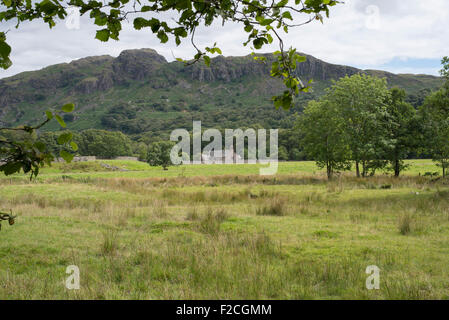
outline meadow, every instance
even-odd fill
[[[423,175],[440,170],[429,160],[409,161],[410,167],[400,179],[381,173],[373,177],[358,180],[352,172],[344,173],[329,182],[313,162],[281,162],[276,176],[259,176],[256,165],[191,165],[172,167],[167,171],[138,162],[109,160],[86,163],[58,164],[43,169],[40,176],[33,182],[23,175],[0,178],[0,211],[7,212],[11,209],[18,217],[14,225],[3,224],[0,234],[0,299],[449,299],[449,180]],[[65,287],[66,267],[74,264],[80,268],[80,290],[69,290]],[[380,267],[380,290],[367,290],[365,270],[370,264]],[[114,168],[104,168],[103,162]]]

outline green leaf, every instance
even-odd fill
[[[263,45],[264,42],[262,38],[258,38],[254,40],[253,39],[253,44],[255,49],[260,49]]]
[[[274,20],[272,19],[265,19],[261,21],[260,24],[262,26],[266,26],[271,24]]]
[[[296,54],[295,60],[300,63],[305,62],[307,59],[305,56],[297,55]]]
[[[68,113],[72,112],[75,108],[75,105],[72,103],[68,104],[66,104],[62,107],[62,111]]]
[[[99,40],[104,42],[108,41],[110,35],[110,31],[107,29],[103,29],[96,32],[96,36],[95,38]]]
[[[281,0],[277,5],[278,7],[282,7],[286,5],[288,2],[288,0]]]
[[[158,38],[160,39],[161,43],[165,43],[168,42],[169,38],[168,40],[168,37],[164,31],[160,30],[157,35]]]
[[[186,37],[188,36],[186,35],[188,35],[186,30],[183,28],[176,28],[174,31],[175,36]]]
[[[68,143],[73,137],[72,133],[68,132],[64,132],[66,133],[62,133],[57,139],[58,144],[62,145]]]
[[[102,12],[95,16],[95,18],[94,23],[99,26],[103,26],[107,24],[108,18],[108,16],[104,13]]]
[[[37,148],[42,154],[45,151],[46,147],[46,146],[43,142],[37,141],[39,142],[34,143],[35,148]]]
[[[21,163],[19,162],[10,162],[0,166],[0,171],[3,171],[5,175],[9,175],[20,172],[21,167]]]
[[[45,111],[46,116],[48,120],[52,120],[53,118],[53,114],[52,112],[47,110],[48,111]]]
[[[205,55],[204,58],[203,56],[206,66],[208,66],[209,68],[210,64],[210,57]]]
[[[70,142],[71,149],[72,147],[72,150],[76,152],[78,149],[78,145],[73,141]]]
[[[66,126],[66,124],[62,118],[62,117],[56,114],[55,117],[58,122],[59,123],[61,127],[65,128]]]
[[[12,61],[9,59],[1,59],[0,57],[0,68],[5,69],[5,70],[9,68],[12,64]]]
[[[148,26],[149,25],[147,20],[141,17],[137,17],[136,19],[135,17],[133,24],[135,29],[138,30],[142,29],[143,28]]]
[[[11,47],[5,42],[4,41],[0,41],[0,56],[4,58],[2,59],[6,59],[8,58],[11,51]]]
[[[293,20],[291,13],[289,11],[285,11],[284,13],[283,11],[282,17],[288,19]]]
[[[66,162],[70,163],[73,159],[74,157],[75,156],[70,153],[64,150],[62,150],[60,151],[60,155]]]

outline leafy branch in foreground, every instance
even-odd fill
[[[441,62],[443,66],[441,70],[440,71],[441,76],[443,76],[446,80],[446,84],[448,84],[449,82],[449,58],[448,56],[444,56],[446,57],[443,57]]]
[[[45,144],[35,139],[35,132],[53,119],[57,121],[61,127],[65,128],[66,125],[63,119],[58,113],[49,110],[45,112],[46,118],[43,122],[35,126],[24,125],[24,126],[10,128],[6,127],[0,127],[0,171],[7,175],[19,173],[22,169],[24,173],[31,173],[30,179],[38,176],[40,167],[46,164],[51,166],[51,162],[55,160],[55,155],[49,150]],[[60,134],[57,140],[59,145],[70,147],[74,152],[79,148],[73,140],[72,142],[73,135],[69,132],[65,132]],[[61,150],[59,155],[66,161],[69,162],[73,159],[73,155],[65,150]],[[73,111],[75,106],[72,104],[65,104],[60,111],[68,113]]]
[[[277,40],[280,48],[275,54],[276,58],[272,65],[271,76],[282,79],[287,89],[281,94],[272,98],[276,108],[282,107],[287,109],[293,106],[293,99],[302,91],[308,91],[296,74],[296,64],[305,61],[305,57],[298,54],[294,48],[285,49],[281,33],[287,34],[290,28],[298,27],[316,20],[323,22],[323,15],[329,17],[329,8],[341,2],[336,0],[179,0],[109,0],[104,1],[86,0],[44,0],[37,2],[26,0],[0,0],[3,5],[0,10],[0,21],[17,20],[17,28],[22,21],[41,19],[51,28],[55,26],[58,19],[64,19],[67,15],[67,7],[79,8],[81,15],[88,15],[99,28],[96,33],[96,38],[101,41],[118,40],[124,22],[132,20],[133,26],[136,30],[149,29],[163,44],[172,39],[178,47],[187,37],[196,51],[193,60],[185,63],[190,64],[201,60],[209,66],[212,54],[222,54],[222,50],[215,44],[201,49],[195,41],[195,33],[200,26],[211,27],[213,22],[220,20],[224,26],[225,22],[240,24],[248,36],[243,46],[251,45],[253,52]],[[10,56],[11,48],[6,42],[6,32],[0,32],[0,68],[8,68],[11,64]],[[259,60],[265,60],[265,57],[254,57]]]

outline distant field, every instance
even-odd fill
[[[429,160],[410,161],[411,169],[398,179],[383,175],[365,179],[357,179],[350,172],[329,183],[312,162],[280,163],[279,174],[271,177],[259,177],[257,166],[245,165],[211,165],[171,167],[168,171],[131,161],[103,161],[92,163],[57,164],[44,170],[38,180],[31,182],[24,176],[0,179],[0,210],[16,212],[19,217],[13,227],[4,223],[0,232],[0,299],[304,299],[448,299],[449,231],[449,181],[420,176],[426,172],[435,172],[439,169]],[[80,267],[81,289],[70,291],[65,288],[66,268],[69,264]],[[367,290],[365,268],[373,264],[380,268],[380,290]],[[107,171],[99,162],[119,167],[131,171]]]
[[[46,167],[41,170],[41,174],[38,179],[42,181],[63,176],[77,178],[89,177],[94,178],[127,177],[127,178],[174,177],[180,177],[232,175],[255,175],[259,174],[259,168],[264,165],[241,164],[237,165],[232,164],[228,165],[187,165],[170,167],[166,172],[160,167],[151,167],[146,162],[113,160],[98,160],[93,162],[75,162],[70,164],[62,163],[55,163],[50,167]],[[309,161],[304,161],[300,162],[279,162],[278,175],[284,175],[299,174],[324,176],[325,171],[317,168],[315,162]],[[405,162],[411,166],[402,174],[408,176],[412,176],[426,173],[427,172],[440,172],[441,170],[430,160],[410,160]],[[104,163],[127,171],[115,171],[102,167],[100,163]],[[12,178],[24,178],[24,175],[16,175]],[[9,179],[9,177],[2,176],[0,179]],[[344,175],[351,175],[351,172],[345,172]],[[378,172],[378,174],[383,174],[383,172]]]

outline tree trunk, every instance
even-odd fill
[[[399,177],[400,173],[400,164],[398,159],[396,159],[395,162],[395,177]]]
[[[359,163],[360,162],[356,161],[356,172],[357,178],[360,178],[360,172]]]
[[[362,161],[362,177],[365,178],[367,174],[366,169],[366,161]]]
[[[331,165],[329,164],[327,164],[327,174],[328,180],[331,180],[333,176],[333,170]]]

